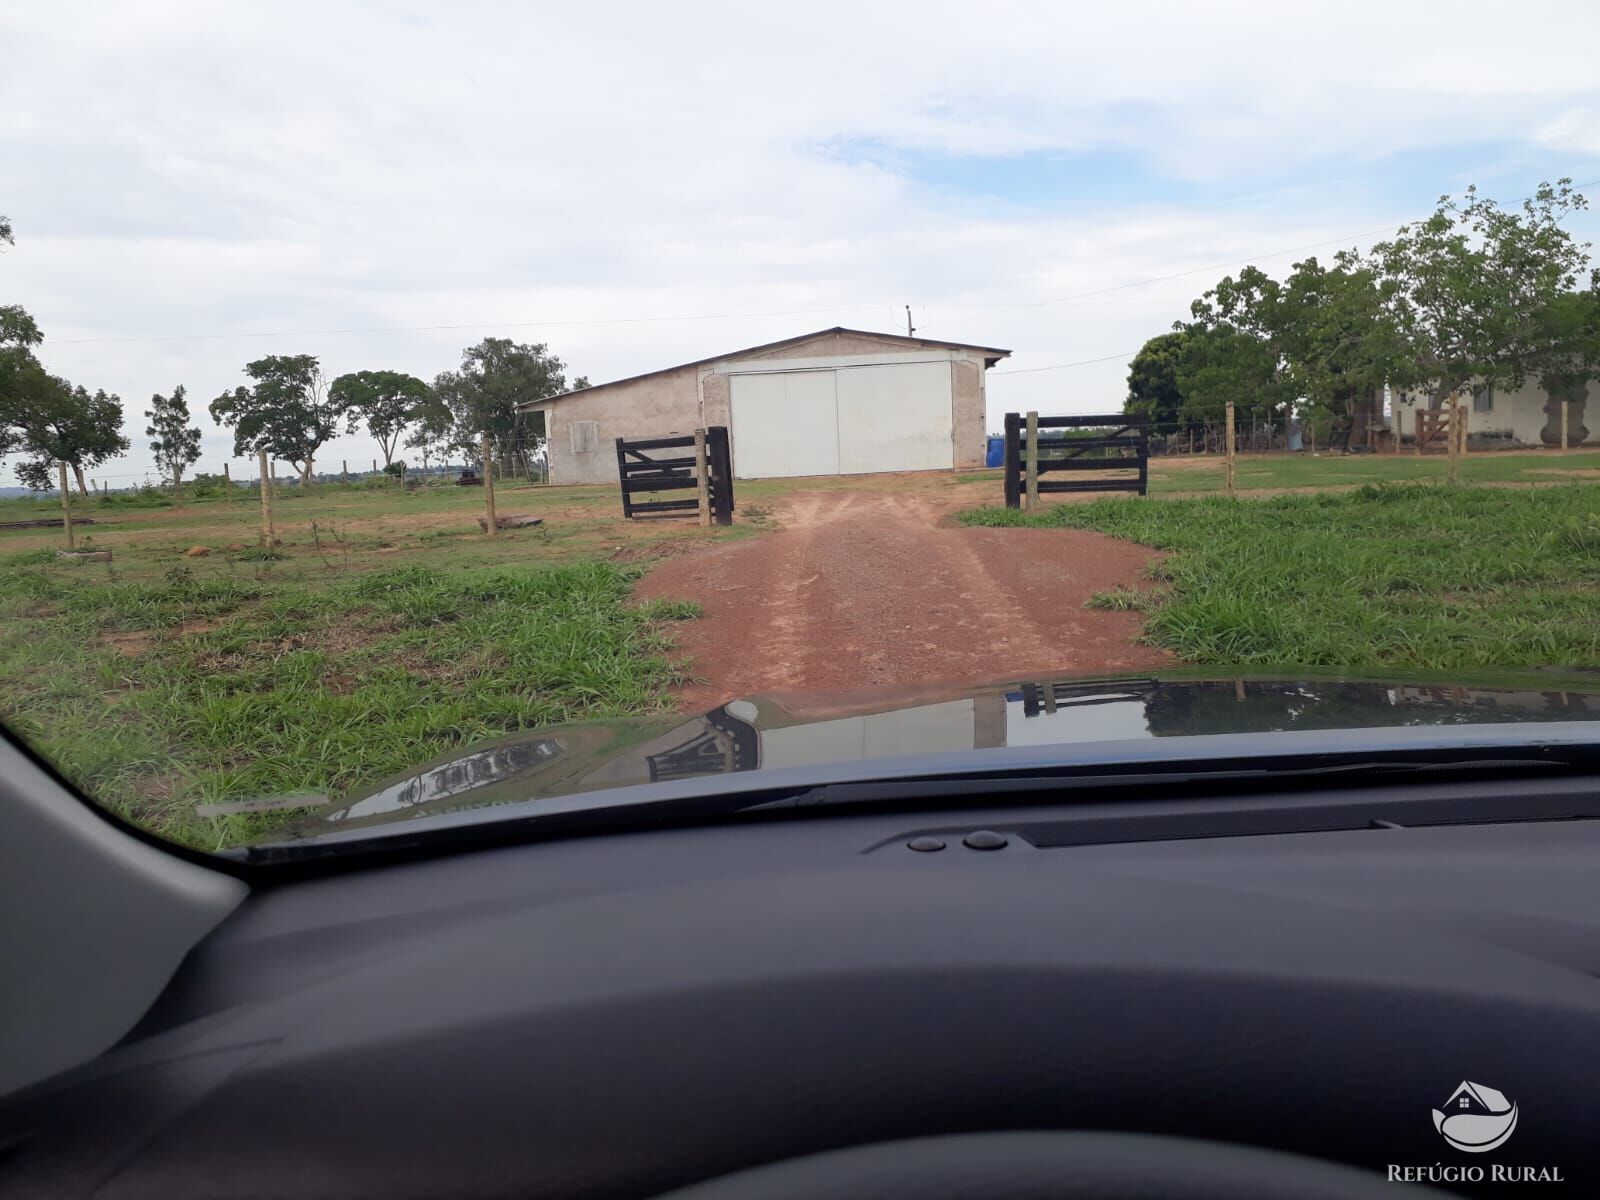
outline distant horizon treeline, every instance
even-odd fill
[[[312,479],[319,450],[335,437],[365,429],[381,448],[384,469],[393,467],[400,448],[418,451],[425,461],[459,452],[469,461],[477,455],[481,437],[489,435],[497,457],[527,464],[543,441],[543,428],[525,428],[516,409],[521,403],[589,385],[581,375],[568,385],[565,363],[545,345],[488,337],[464,350],[459,367],[439,373],[431,382],[393,370],[359,370],[328,379],[315,355],[267,355],[244,365],[249,383],[218,395],[207,407],[212,419],[234,433],[233,456],[250,457],[261,451],[294,467],[303,482]],[[67,465],[82,495],[90,494],[86,473],[129,453],[132,443],[123,431],[126,415],[121,395],[101,389],[92,392],[46,370],[35,353],[45,334],[21,305],[0,306],[0,465],[13,455],[23,456],[13,467],[20,484],[19,494],[56,490],[59,462]],[[154,394],[145,410],[148,443],[158,474],[175,488],[201,456],[201,431],[194,423],[183,385],[166,395]],[[0,244],[14,244],[12,224],[0,215]]]

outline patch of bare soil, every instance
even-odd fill
[[[1530,475],[1551,476],[1563,478],[1600,478],[1600,468],[1529,468],[1525,473]]]
[[[683,691],[682,704],[696,710],[751,694],[830,693],[877,686],[966,683],[1043,674],[1149,668],[1169,660],[1161,651],[1133,643],[1142,623],[1138,613],[1085,610],[1089,595],[1117,586],[1137,586],[1151,550],[1083,530],[954,528],[945,519],[965,498],[862,490],[793,493],[775,506],[781,531],[759,539],[730,543],[661,563],[639,586],[642,598],[690,598],[702,604],[703,617],[679,628],[691,671],[705,680]]]
[[[114,631],[103,634],[101,640],[109,647],[125,657],[133,658],[140,657],[148,651],[156,639],[157,633],[151,630],[137,630],[133,631]]]
[[[612,561],[622,563],[640,562],[673,558],[703,550],[716,543],[715,535],[682,535],[665,537],[655,541],[626,546],[617,547],[609,556]]]

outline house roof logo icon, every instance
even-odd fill
[[[1515,1129],[1518,1116],[1517,1106],[1501,1092],[1485,1085],[1463,1081],[1441,1108],[1432,1112],[1435,1128],[1453,1148],[1464,1152],[1481,1153],[1495,1149],[1507,1141]]]

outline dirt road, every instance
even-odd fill
[[[694,712],[745,695],[831,692],[876,686],[989,681],[1040,674],[1144,668],[1169,661],[1161,652],[1132,643],[1140,628],[1140,614],[1086,610],[1082,604],[1093,593],[1119,585],[1140,586],[1140,571],[1151,551],[1082,530],[954,528],[940,523],[957,502],[946,493],[828,490],[794,493],[776,508],[780,532],[683,555],[660,563],[640,585],[641,596],[693,598],[703,605],[703,618],[680,628],[692,671],[705,680],[682,693],[684,709]]]

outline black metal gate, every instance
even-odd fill
[[[658,498],[657,494],[698,488],[694,437],[690,435],[645,439],[615,439],[624,518],[651,516],[686,516],[698,513],[699,498]],[[733,482],[727,427],[716,426],[705,429],[708,497],[714,524],[731,525],[734,505]]]
[[[1036,417],[1037,430],[1092,430],[1104,428],[1111,432],[1080,437],[1037,437],[1037,493],[1132,491],[1146,496],[1148,485],[1148,422],[1145,418],[1113,414]],[[1024,436],[1025,419],[1022,413],[1005,414],[1004,486],[1006,507],[1020,508],[1026,488],[1027,447]],[[1049,473],[1064,473],[1068,478],[1048,478]]]

